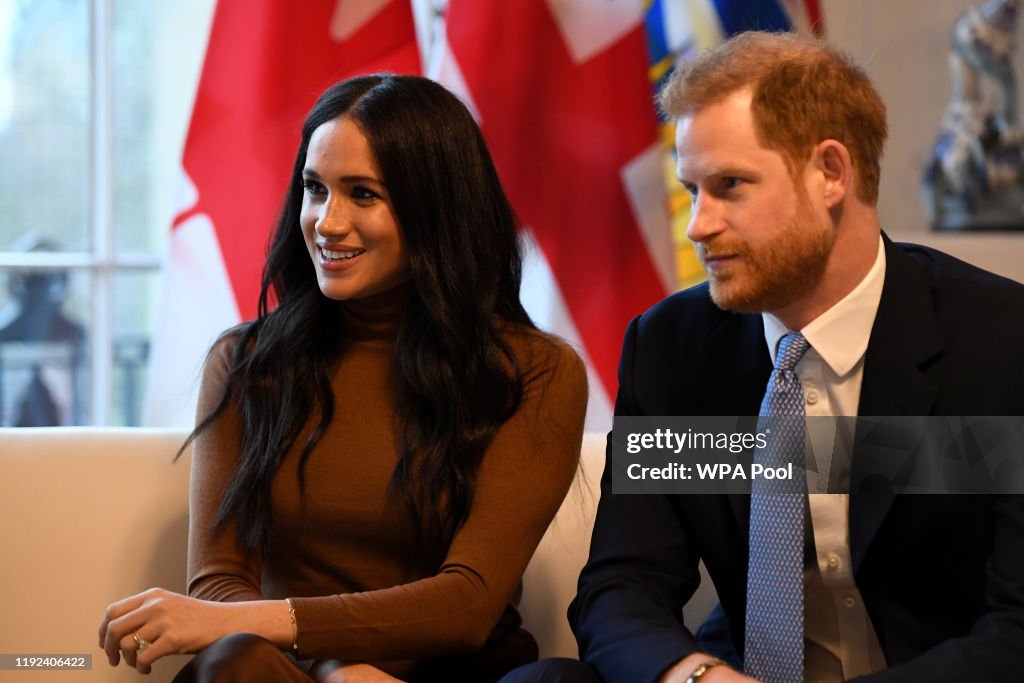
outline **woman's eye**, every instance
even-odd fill
[[[352,190],[351,196],[355,199],[365,200],[378,198],[379,196],[377,193],[363,186],[355,186]]]
[[[312,195],[324,194],[325,192],[322,184],[316,181],[308,179],[304,179],[302,183],[305,192]]]

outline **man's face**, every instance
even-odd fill
[[[687,233],[708,276],[713,301],[723,309],[748,312],[777,311],[801,302],[820,284],[835,237],[824,207],[815,207],[809,197],[802,168],[795,182],[782,155],[758,142],[750,109],[751,94],[745,90],[734,93],[724,100],[679,119],[677,126],[678,178],[694,199]]]

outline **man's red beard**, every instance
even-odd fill
[[[799,198],[796,214],[784,230],[768,242],[753,248],[744,240],[725,236],[695,245],[702,264],[715,255],[735,254],[737,259],[718,274],[705,266],[709,279],[712,300],[722,309],[743,312],[758,312],[778,310],[793,303],[812,290],[820,283],[835,240],[834,233],[816,220],[806,195]]]

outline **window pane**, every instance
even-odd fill
[[[157,221],[153,215],[153,177],[155,169],[150,156],[155,143],[153,127],[154,103],[148,90],[152,73],[155,36],[151,20],[153,3],[132,1],[115,3],[113,15],[113,78],[114,200],[114,217],[117,250],[125,252],[153,252],[162,244],[153,239]],[[160,226],[165,230],[170,226]]]
[[[180,0],[158,3],[133,0],[113,0],[113,63],[114,215],[116,249],[121,253],[160,253],[164,247],[174,214],[184,207],[174,205],[183,195],[180,172],[183,144],[190,117],[195,89],[205,50],[209,25],[215,0]]]
[[[125,426],[137,426],[141,424],[142,404],[147,374],[147,366],[159,273],[155,271],[118,273],[115,277],[114,290],[113,391],[110,414],[112,425]]]
[[[0,426],[17,426],[83,425],[89,423],[88,316],[91,280],[86,271],[7,269],[0,272],[0,412]]]
[[[0,250],[23,250],[22,242],[30,232],[46,236],[48,248],[60,251],[89,249],[90,105],[89,3],[85,0],[0,0],[0,160]]]

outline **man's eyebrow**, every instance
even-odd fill
[[[712,168],[700,174],[703,178],[741,176],[743,177],[760,178],[762,174],[750,168],[746,168],[737,166],[725,166]],[[688,180],[682,176],[677,168],[675,175],[676,180],[681,183],[694,182]]]

